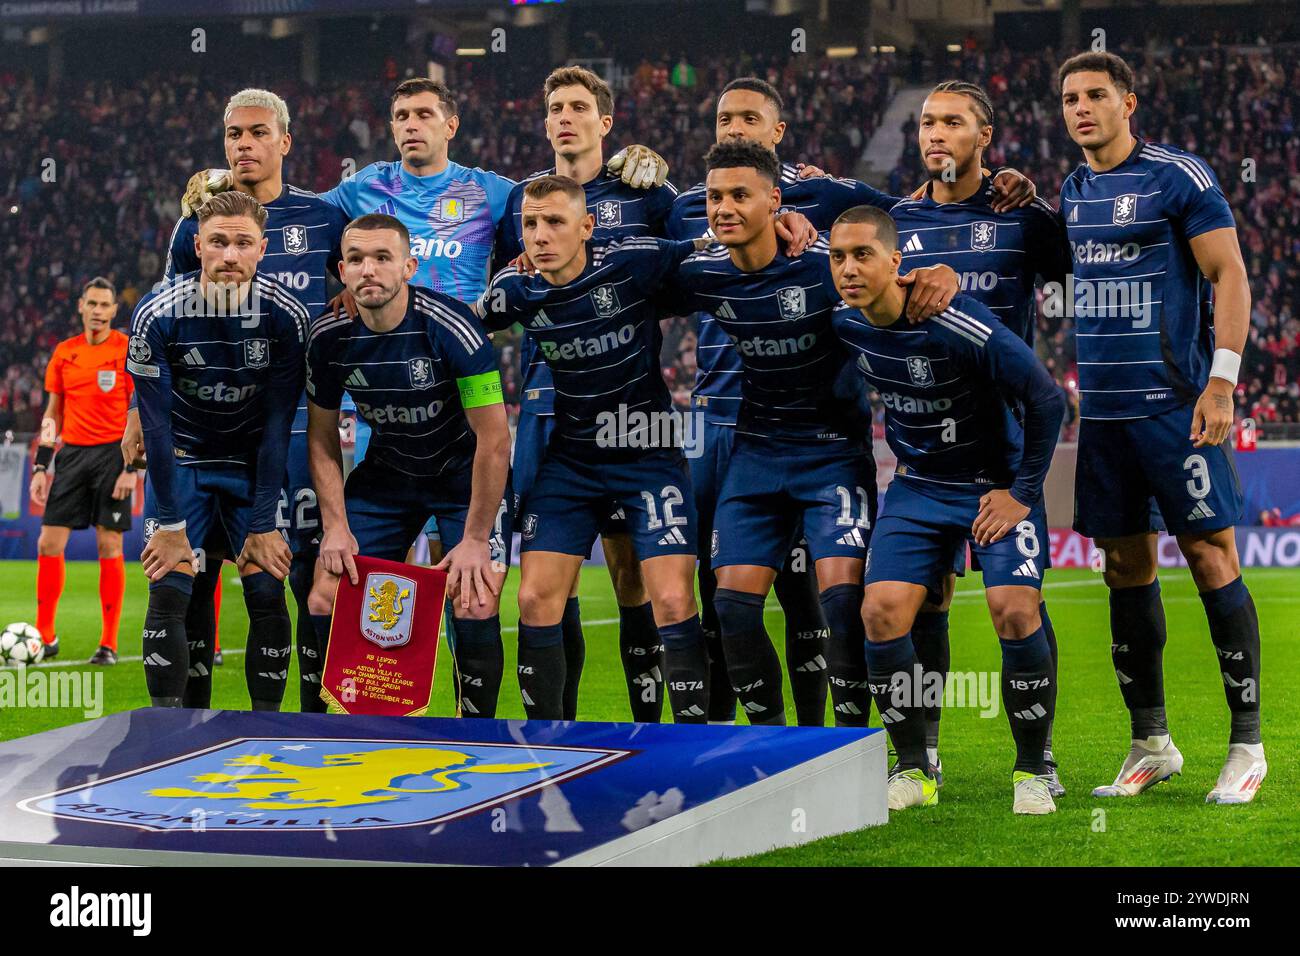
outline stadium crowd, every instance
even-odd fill
[[[71,80],[47,89],[29,77],[0,72],[0,243],[8,266],[0,275],[0,430],[36,431],[43,406],[41,375],[55,343],[75,331],[74,290],[96,273],[111,276],[122,291],[121,320],[159,277],[182,185],[193,170],[222,162],[216,121],[231,90],[223,78],[144,75],[129,84]],[[1300,291],[1300,91],[1300,58],[1286,46],[1241,53],[1224,48],[1191,50],[1177,46],[1129,54],[1141,80],[1138,133],[1198,151],[1214,167],[1236,213],[1253,289],[1252,328],[1238,391],[1239,413],[1266,422],[1300,422],[1300,321],[1292,305]],[[613,143],[645,142],[666,156],[674,183],[686,187],[702,179],[701,158],[713,139],[713,109],[719,89],[734,76],[756,74],[773,81],[786,99],[788,128],[783,159],[814,161],[832,174],[850,175],[891,98],[895,65],[891,57],[839,59],[744,54],[696,63],[670,56],[626,66],[628,83],[617,99]],[[999,111],[989,163],[1014,166],[1033,176],[1042,195],[1055,201],[1062,180],[1079,160],[1051,99],[1056,57],[964,48],[936,72],[983,82]],[[296,142],[286,162],[287,181],[319,191],[332,187],[343,174],[393,154],[386,121],[391,76],[369,82],[272,84],[291,104]],[[480,61],[454,66],[448,82],[461,93],[462,126],[451,156],[517,178],[551,164],[551,151],[541,130],[538,96],[518,92],[541,87]],[[688,319],[665,322],[663,371],[676,402],[686,405],[695,373],[695,336]],[[1069,389],[1074,380],[1070,321],[1039,319],[1039,351],[1055,378]],[[899,195],[921,179],[910,120],[905,151],[886,186]],[[517,344],[503,342],[506,397],[513,407],[519,391]]]

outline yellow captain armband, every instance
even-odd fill
[[[457,379],[461,404],[464,409],[469,409],[503,403],[502,388],[499,371],[494,371]]]

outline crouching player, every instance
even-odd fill
[[[149,693],[154,706],[182,707],[190,664],[185,621],[195,574],[203,558],[190,545],[215,540],[237,560],[250,622],[246,674],[253,710],[278,710],[284,693],[291,645],[291,626],[283,593],[292,555],[275,525],[292,417],[303,382],[304,347],[309,324],[306,310],[282,285],[255,272],[266,248],[266,211],[249,195],[233,191],[215,197],[198,210],[199,270],[163,284],[139,302],[133,317],[127,367],[134,380],[150,468],[145,505],[146,544],[141,558],[151,586],[143,637],[144,666]]]
[[[309,606],[322,655],[327,647],[335,589],[343,573],[356,585],[355,554],[401,562],[431,515],[435,516],[447,552],[437,567],[447,571],[455,625],[455,650],[464,716],[494,717],[503,667],[498,601],[509,560],[503,496],[506,491],[510,441],[494,352],[469,306],[431,289],[407,284],[417,269],[406,227],[392,215],[366,214],[350,222],[343,232],[340,278],[356,301],[357,315],[322,315],[312,327],[307,353],[308,453],[322,518],[323,536]],[[337,418],[345,389],[372,431],[365,460],[344,480]]]
[[[865,205],[847,211],[838,218],[830,234],[831,271],[844,304],[833,314],[836,333],[857,354],[857,367],[885,405],[886,436],[899,461],[868,550],[863,612],[870,688],[899,757],[887,787],[890,810],[935,804],[938,791],[927,760],[922,687],[916,687],[919,665],[910,634],[917,614],[950,569],[953,549],[970,541],[983,574],[987,603],[1002,647],[1002,693],[1016,747],[1013,781],[1015,813],[1041,814],[1055,811],[1044,754],[1046,734],[1054,715],[1056,690],[1050,653],[1039,609],[1048,533],[1041,492],[1065,410],[1062,394],[1028,346],[974,299],[958,294],[946,309],[921,325],[910,325],[904,317],[906,292],[896,284],[900,260],[895,223],[887,214]],[[1024,408],[1024,426],[1019,425],[1003,394],[1014,396]]]
[[[607,246],[589,246],[594,226],[583,188],[567,176],[549,175],[530,180],[522,192],[521,229],[524,247],[538,274],[531,277],[512,266],[498,272],[477,307],[489,329],[505,329],[519,321],[552,371],[556,422],[532,487],[520,505],[521,551],[519,677],[525,708],[531,719],[562,719],[567,668],[561,622],[573,581],[612,509],[625,513],[665,654],[670,706],[677,722],[705,723],[708,700],[708,659],[694,596],[696,523],[688,474],[675,438],[670,398],[659,367],[660,331],[652,297],[663,278],[696,249],[697,243],[633,237]]]

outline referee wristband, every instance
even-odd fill
[[[1225,380],[1236,386],[1241,363],[1241,355],[1231,350],[1221,348],[1214,351],[1210,372],[1210,377],[1217,377]]]
[[[43,470],[47,469],[51,462],[54,455],[54,447],[45,445],[38,445],[35,455],[34,463],[34,467]]]

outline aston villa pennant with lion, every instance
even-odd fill
[[[424,715],[430,703],[435,672],[439,632],[447,584],[446,572],[385,560],[356,556],[357,585],[344,576],[338,584],[320,695],[332,713],[414,716]]]

